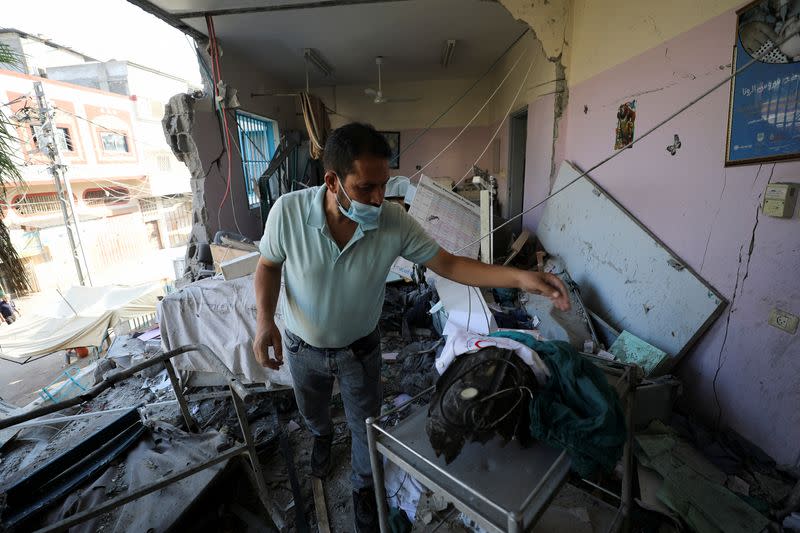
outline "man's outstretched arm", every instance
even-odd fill
[[[451,254],[442,249],[424,265],[440,275],[451,280],[465,285],[492,288],[516,288],[529,292],[546,296],[551,299],[556,307],[563,311],[569,310],[570,302],[567,290],[562,281],[554,274],[522,270],[511,267],[486,264],[476,260]]]

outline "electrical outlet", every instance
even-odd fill
[[[800,319],[799,317],[788,312],[773,308],[770,314],[768,323],[772,326],[787,332],[787,333],[794,334],[797,330]]]

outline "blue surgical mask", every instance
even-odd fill
[[[337,198],[337,202],[339,209],[343,215],[357,223],[365,231],[377,229],[380,215],[382,210],[382,205],[378,207],[356,201],[350,198],[345,191],[342,181],[339,178],[340,187],[345,196],[350,201],[350,207],[346,211]]]

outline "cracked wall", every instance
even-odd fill
[[[677,370],[685,385],[684,406],[713,425],[729,426],[764,449],[778,461],[794,465],[800,457],[800,386],[800,335],[790,335],[766,324],[771,309],[775,307],[799,314],[800,219],[773,219],[760,212],[761,197],[768,182],[800,182],[800,161],[725,168],[724,161],[729,95],[729,84],[725,84],[701,102],[591,174],[593,178],[730,301],[730,305],[682,361]],[[634,96],[637,101],[637,134],[644,132],[729,75],[736,16],[731,10],[614,67],[607,69],[585,81],[570,85],[570,96],[554,159],[574,161],[580,168],[589,168],[613,153],[616,110],[622,102]],[[666,149],[678,133],[683,144],[674,157]]]
[[[771,181],[800,182],[800,162],[724,168],[729,89],[726,83],[701,103],[591,174],[598,182],[732,303],[686,356],[677,371],[686,384],[684,406],[713,425],[729,426],[757,444],[781,463],[800,463],[800,386],[800,335],[789,335],[766,324],[773,306],[799,315],[800,221],[769,218],[759,212],[764,188]],[[637,134],[645,131],[730,74],[731,48],[735,33],[735,10],[743,3],[730,1],[654,3],[617,0],[602,3],[585,0],[500,0],[514,16],[529,23],[564,82],[563,90],[531,99],[529,110],[525,203],[528,207],[547,197],[555,170],[564,159],[588,169],[613,152],[616,110],[622,101],[637,99]],[[541,212],[535,210],[524,217],[525,226],[534,230]],[[678,135],[683,145],[674,157],[666,149]]]
[[[190,95],[180,94],[172,97],[166,106],[162,125],[167,140],[175,156],[190,169],[193,200],[192,226],[187,253],[187,266],[196,272],[197,266],[192,259],[192,244],[211,242],[217,231],[222,230],[239,233],[253,240],[259,240],[264,232],[259,209],[250,207],[244,180],[239,136],[233,109],[226,110],[230,137],[230,148],[226,146],[222,120],[215,111],[211,98],[205,97],[198,99]],[[282,134],[289,130],[297,130],[303,127],[296,113],[295,98],[257,96],[260,93],[289,90],[287,85],[270,77],[236,54],[223,52],[221,63],[224,80],[230,88],[235,90],[241,105],[238,109],[277,121]],[[212,92],[206,78],[206,94]]]
[[[631,0],[608,0],[601,2],[586,0],[500,0],[514,17],[527,23],[542,43],[547,57],[553,60],[560,59],[567,72],[567,77],[570,85],[580,83],[614,66],[622,63],[717,16],[746,4],[740,0],[677,0],[670,2],[646,2]]]

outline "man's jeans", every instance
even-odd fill
[[[365,420],[370,417],[376,417],[380,414],[382,390],[380,378],[381,361],[380,334],[377,328],[372,333],[345,348],[332,349],[318,348],[309,345],[287,329],[284,334],[284,344],[290,371],[294,384],[294,390],[299,409],[314,436],[332,436],[333,428],[330,412],[330,403],[334,378],[338,379],[348,425],[352,439],[351,450],[352,484],[355,491],[373,485],[367,441]]]

